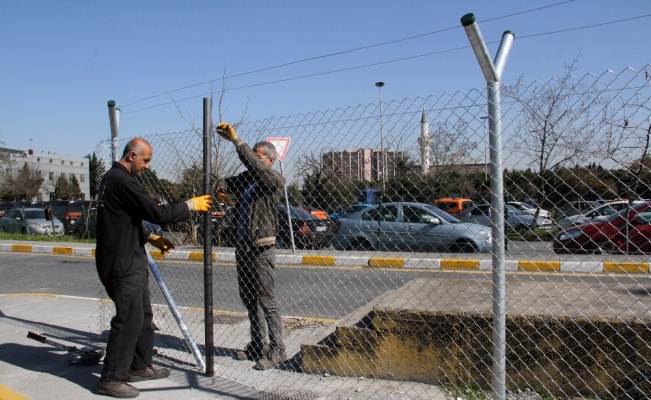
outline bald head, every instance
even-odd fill
[[[143,138],[135,138],[130,140],[125,147],[122,155],[122,159],[129,155],[129,153],[134,152],[137,154],[141,154],[143,151],[152,149],[151,145]]]
[[[139,138],[135,138],[130,141],[126,145],[119,163],[123,165],[132,176],[138,176],[140,175],[150,168],[149,162],[150,163],[153,153],[152,147],[145,139]]]

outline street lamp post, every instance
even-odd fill
[[[383,82],[376,82],[375,85],[378,89],[379,93],[380,109],[380,122],[381,156],[381,164],[382,186],[382,194],[384,195],[386,188],[385,189],[386,173],[386,162],[383,141],[383,121],[382,102],[381,89],[385,83]]]

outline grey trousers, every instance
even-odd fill
[[[275,295],[274,271],[275,267],[275,246],[254,246],[245,242],[238,242],[236,249],[236,261],[238,280],[239,296],[247,310],[250,324],[251,343],[260,349],[267,338],[268,331],[270,349],[285,349],[282,337],[282,321]]]

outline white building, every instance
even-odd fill
[[[54,193],[56,182],[60,175],[64,174],[67,179],[71,180],[73,175],[77,178],[81,190],[85,199],[90,199],[89,162],[87,158],[69,155],[62,155],[49,152],[36,152],[32,150],[21,150],[4,148],[0,148],[0,155],[7,156],[9,162],[7,168],[16,170],[22,168],[26,161],[30,169],[38,171],[44,179],[44,181],[37,199],[30,199],[42,201],[55,200]]]

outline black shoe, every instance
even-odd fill
[[[257,361],[260,359],[264,358],[268,350],[268,345],[264,343],[261,347],[252,343],[248,343],[243,350],[237,350],[234,359],[242,361],[244,360]]]
[[[274,348],[269,351],[267,357],[259,359],[257,362],[257,369],[262,370],[272,369],[276,367],[288,358],[284,349]]]
[[[156,369],[151,365],[141,369],[129,369],[127,381],[130,382],[137,382],[151,380],[166,378],[170,375],[170,371],[165,368],[158,368]]]
[[[125,382],[119,381],[110,381],[100,380],[97,387],[97,393],[103,395],[119,398],[134,398],[139,396],[139,390]]]

